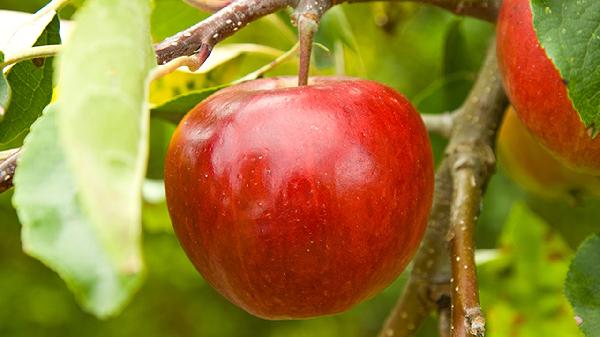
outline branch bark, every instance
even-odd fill
[[[315,0],[311,1],[301,0],[236,0],[221,9],[205,20],[159,43],[155,47],[158,64],[164,64],[176,58],[196,54],[200,60],[204,62],[216,44],[253,21],[287,7],[304,8],[306,13],[307,6],[301,4],[314,5],[312,10],[318,13],[319,17],[331,6],[343,3],[374,2],[378,0]],[[386,0],[401,2],[415,2],[432,5],[446,9],[456,14],[470,16],[493,22],[496,18],[502,0]],[[301,33],[308,28],[310,29],[300,37],[311,32],[311,26],[303,27],[298,20]],[[310,44],[307,48],[311,48]]]
[[[456,117],[456,121],[446,153],[449,162],[453,184],[453,193],[451,211],[451,242],[453,280],[452,313],[453,337],[472,336],[483,336],[485,331],[485,320],[482,314],[479,302],[474,255],[474,235],[476,221],[480,211],[481,200],[485,189],[495,169],[494,147],[496,134],[508,102],[502,86],[497,66],[495,43],[492,42],[484,65],[475,86]]]
[[[449,308],[442,306],[444,299],[452,298],[452,336],[461,337],[473,332],[478,333],[483,331],[483,317],[480,312],[474,261],[474,245],[473,238],[475,219],[479,212],[479,206],[484,189],[493,172],[495,162],[493,148],[496,132],[501,120],[507,101],[499,77],[494,42],[489,47],[486,59],[479,76],[468,98],[454,116],[450,142],[446,152],[446,157],[439,166],[436,175],[434,200],[427,230],[423,241],[414,261],[414,266],[402,295],[386,321],[379,335],[381,337],[403,337],[414,336],[416,330],[431,311],[437,309],[439,312]]]
[[[452,132],[454,121],[454,113],[450,113],[446,113],[438,114],[421,114],[423,121],[427,128],[431,132],[436,133],[444,137],[449,138]]]
[[[388,0],[386,1],[405,2],[417,2],[425,4],[432,5],[445,9],[455,14],[465,16],[469,16],[492,22],[495,22],[497,17],[502,0]],[[336,0],[336,4],[345,2],[349,3],[368,2],[377,1],[375,0]]]
[[[238,0],[228,5],[201,22],[173,36],[166,39],[155,46],[156,57],[159,64],[164,64],[178,57],[198,54],[201,61],[204,62],[209,55],[213,48],[217,43],[230,36],[253,21],[284,8],[295,5],[298,0]]]

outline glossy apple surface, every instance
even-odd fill
[[[568,97],[567,88],[558,71],[540,44],[534,31],[530,0],[504,0],[498,20],[497,29],[497,50],[500,69],[507,93],[520,118],[526,126],[540,141],[548,149],[569,167],[584,172],[600,174],[600,137],[591,138]]]
[[[538,196],[553,199],[572,199],[586,195],[600,195],[600,177],[582,173],[573,170],[563,164],[547,151],[526,128],[517,116],[515,111],[512,107],[507,110],[500,130],[497,143],[499,162],[505,169],[510,177],[526,190]]]
[[[305,318],[341,312],[379,292],[396,278],[412,257],[422,237],[432,201],[433,175],[431,147],[426,130],[418,114],[406,99],[390,88],[371,81],[348,79],[316,78],[306,87],[296,87],[296,77],[252,81],[220,91],[197,106],[182,120],[174,135],[166,158],[165,181],[168,206],[176,234],[190,259],[206,280],[230,301],[257,316],[269,319]]]

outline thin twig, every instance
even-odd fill
[[[451,113],[443,113],[441,114],[421,114],[424,123],[429,131],[440,135],[447,138],[450,137],[451,131],[452,133],[454,115]]]
[[[455,124],[446,153],[449,161],[454,190],[451,209],[451,243],[453,279],[452,316],[452,337],[483,336],[485,331],[485,320],[481,312],[479,301],[474,254],[474,235],[476,221],[480,211],[480,205],[484,190],[495,169],[494,143],[497,130],[508,102],[504,92],[498,72],[495,48],[495,43],[491,43],[485,63],[477,81],[469,96],[456,116]]]
[[[164,64],[178,57],[185,56],[190,56],[194,54],[202,54],[202,62],[206,59],[216,44],[245,26],[251,22],[282,9],[295,4],[297,0],[238,0],[223,8],[206,19],[195,25],[173,36],[166,39],[155,46],[158,64]]]
[[[13,185],[12,183],[20,151],[15,151],[0,163],[0,193],[4,192],[11,188]]]
[[[23,61],[31,59],[49,57],[55,56],[61,49],[63,45],[43,45],[29,48],[15,55],[12,55],[11,57],[0,63],[0,69],[2,69],[9,65],[11,65]]]
[[[272,70],[280,64],[284,62],[297,53],[299,47],[299,43],[296,43],[292,48],[281,55],[271,62],[248,74],[239,79],[232,82],[231,85],[237,84],[243,82],[260,78],[261,77],[268,72]]]
[[[179,57],[171,61],[166,64],[160,65],[156,68],[155,68],[150,76],[152,80],[156,80],[176,71],[179,67],[187,67],[191,72],[198,70],[201,66],[204,60],[200,59],[198,54],[190,56],[185,56]]]

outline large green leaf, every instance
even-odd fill
[[[17,205],[23,223],[28,226],[44,224],[41,228],[49,240],[61,239],[59,226],[75,225],[71,221],[78,222],[78,227],[87,226],[85,230],[97,247],[96,251],[89,251],[86,245],[77,245],[69,260],[57,255],[61,248],[52,244],[47,257],[73,289],[91,289],[86,293],[80,294],[86,309],[101,317],[115,313],[130,296],[143,270],[143,265],[140,248],[141,232],[142,187],[148,154],[148,135],[149,113],[146,101],[149,74],[155,63],[151,43],[149,22],[151,6],[150,0],[88,0],[77,15],[76,27],[61,54],[58,64],[60,97],[56,105],[56,126],[58,134],[54,142],[31,140],[30,159],[29,175],[20,171],[22,186],[28,186],[26,181],[42,180],[24,191],[17,187]],[[97,257],[102,268],[95,271],[91,268],[81,273],[66,275],[63,263],[75,263],[80,257],[87,260]],[[35,165],[33,160],[43,162],[41,152],[54,153],[54,166]],[[47,185],[58,173],[60,178],[54,188],[65,186],[68,199],[60,200],[64,191],[48,189]],[[47,202],[47,209],[43,214],[34,206],[36,200],[47,198],[61,202]],[[60,173],[55,172],[55,166],[60,166]],[[27,164],[19,169],[27,172]],[[53,214],[65,214],[59,218]]]
[[[42,60],[30,60],[21,62],[16,65],[9,71],[7,78],[12,90],[12,97],[5,114],[4,118],[0,123],[0,149],[19,146],[27,133],[31,124],[40,116],[44,108],[50,101],[52,96],[53,70],[52,58]],[[58,44],[61,42],[59,32],[59,21],[57,17],[53,19],[38,39],[35,45],[41,45]]]
[[[81,202],[80,191],[68,166],[58,137],[55,106],[49,106],[45,114],[32,127],[32,131],[26,138],[15,179],[16,188],[13,203],[17,207],[20,220],[23,224],[22,237],[24,249],[28,254],[37,258],[60,274],[84,308],[101,317],[106,316],[121,308],[141,282],[142,278],[137,266],[133,265],[131,270],[117,268],[108,253],[105,244],[98,235],[98,230],[91,222]]]
[[[124,270],[139,269],[142,263],[139,249],[141,213],[141,190],[146,168],[148,153],[148,131],[149,117],[146,101],[149,71],[156,65],[151,44],[149,21],[151,5],[149,0],[95,0],[87,2],[77,15],[76,27],[59,60],[59,75],[58,126],[62,147],[80,193],[82,205],[115,264]]]
[[[595,135],[600,129],[600,2],[596,0],[580,0],[574,1],[552,0],[531,0],[534,19],[534,25],[540,41],[547,53],[558,69],[567,86],[569,95],[585,126],[590,128]]]
[[[585,241],[579,248],[574,259],[571,264],[567,279],[565,288],[566,294],[581,322],[580,326],[587,337],[597,337],[600,330],[600,235],[593,235]]]

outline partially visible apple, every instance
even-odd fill
[[[551,154],[532,136],[519,119],[511,106],[506,113],[498,135],[497,150],[500,164],[505,168],[509,176],[529,192],[541,197],[561,199],[571,199],[585,195],[600,195],[600,177],[575,171],[564,165]]]
[[[520,118],[528,129],[540,140],[543,145],[570,167],[579,171],[594,174],[600,174],[600,137],[592,138],[573,106],[567,92],[567,87],[556,68],[541,45],[534,30],[530,0],[503,0],[497,26],[497,50],[500,69],[507,93]]]
[[[226,6],[236,0],[185,0],[185,1],[194,6],[205,11],[211,12],[215,12],[222,8]]]
[[[315,78],[306,86],[296,87],[297,78],[273,78],[249,82],[222,90],[198,105],[182,120],[172,139],[166,160],[165,179],[168,207],[177,236],[192,262],[208,282],[229,300],[254,315],[269,319],[304,318],[339,313],[376,294],[393,281],[411,259],[422,238],[432,201],[433,179],[432,152],[427,132],[419,115],[407,100],[392,89],[371,81],[342,78]]]

